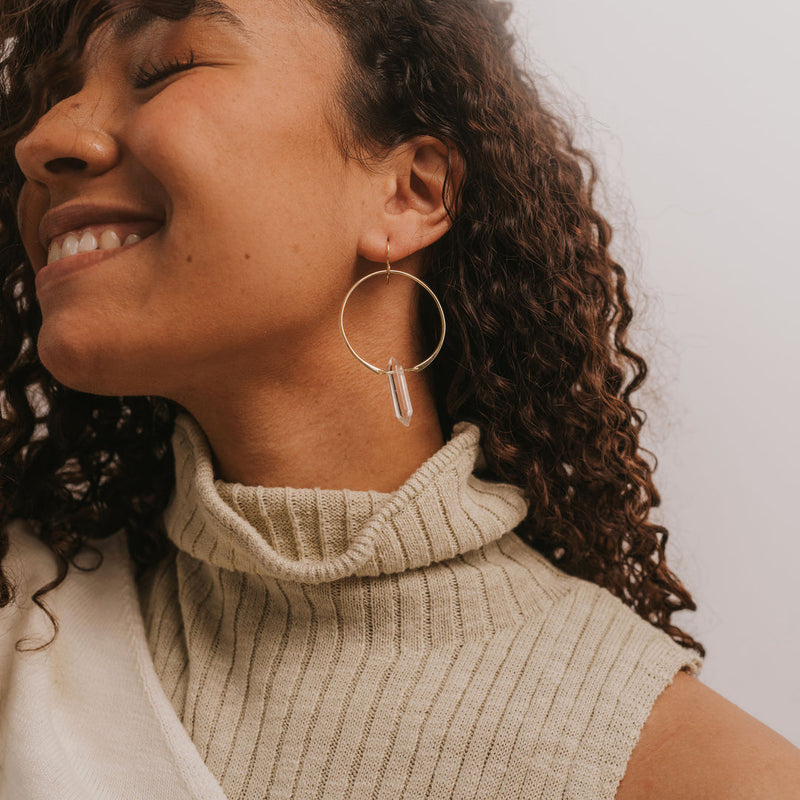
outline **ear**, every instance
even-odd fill
[[[439,239],[450,229],[452,222],[447,212],[444,191],[449,190],[447,199],[452,211],[455,198],[463,176],[462,159],[454,147],[430,136],[418,136],[396,147],[384,158],[374,171],[370,209],[359,239],[359,255],[370,261],[383,262],[386,258],[386,244],[389,239],[391,261],[396,262],[422,250]]]

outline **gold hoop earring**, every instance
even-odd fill
[[[389,241],[387,238],[386,269],[373,272],[359,279],[350,289],[346,295],[342,304],[339,317],[339,327],[346,345],[355,358],[374,373],[388,376],[395,416],[404,426],[409,426],[413,410],[405,376],[405,372],[418,372],[430,365],[439,353],[443,345],[446,331],[446,322],[443,309],[438,299],[430,287],[419,278],[409,273],[392,269],[389,259]],[[346,305],[350,297],[357,287],[372,277],[385,275],[387,284],[391,275],[402,276],[411,279],[423,288],[433,299],[441,319],[441,333],[435,349],[428,358],[411,368],[405,369],[392,356],[389,360],[387,369],[383,369],[366,361],[354,350],[345,333],[343,319]]]

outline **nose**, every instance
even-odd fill
[[[98,119],[98,103],[86,103],[74,95],[57,104],[39,119],[33,129],[15,144],[15,157],[26,179],[50,186],[76,179],[99,175],[111,169],[120,159],[120,148],[114,137]]]

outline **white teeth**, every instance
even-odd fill
[[[120,247],[121,245],[120,239],[118,235],[114,230],[104,230],[100,237],[99,244],[100,249],[110,249]]]
[[[81,237],[78,244],[78,252],[81,253],[97,249],[97,240],[93,234],[89,231],[85,231]]]
[[[141,241],[143,237],[135,233],[128,234],[122,243],[119,233],[112,229],[104,229],[98,238],[89,230],[85,230],[82,234],[76,233],[68,233],[59,246],[58,242],[52,242],[48,250],[47,264],[52,263],[65,257],[98,249],[102,250],[118,248],[124,245],[132,245]]]
[[[54,242],[50,247],[48,252],[48,256],[47,263],[49,264],[61,258],[61,248],[59,244]]]
[[[63,257],[77,254],[79,245],[79,240],[77,236],[73,234],[67,235],[62,244],[61,255]]]

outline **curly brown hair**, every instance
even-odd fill
[[[645,415],[630,400],[647,375],[646,361],[626,344],[632,314],[623,267],[608,254],[613,230],[592,203],[598,172],[591,156],[574,145],[574,133],[563,117],[547,107],[530,75],[520,66],[508,26],[509,4],[485,0],[306,0],[339,31],[349,53],[350,68],[341,79],[340,99],[347,125],[340,132],[342,149],[354,158],[382,151],[422,134],[436,137],[456,150],[464,164],[451,230],[426,253],[426,279],[445,307],[450,331],[433,371],[433,387],[443,433],[448,437],[456,420],[469,420],[480,426],[489,477],[521,486],[532,504],[517,533],[563,571],[603,586],[679,643],[706,655],[703,646],[669,621],[674,611],[697,609],[691,595],[665,563],[668,530],[648,519],[661,500],[652,480],[651,454],[638,443]],[[9,548],[7,524],[15,516],[29,520],[60,563],[58,577],[35,593],[34,600],[49,614],[40,597],[63,581],[78,552],[124,527],[138,575],[169,552],[161,518],[175,481],[170,438],[179,404],[160,397],[104,397],[77,392],[57,382],[41,365],[35,347],[41,320],[30,269],[16,225],[15,206],[23,180],[12,147],[53,103],[75,91],[77,62],[90,33],[113,13],[140,6],[162,17],[180,19],[194,10],[195,0],[102,1],[0,0],[0,41],[13,39],[0,63],[2,77],[0,143],[1,294],[0,303],[0,562]],[[0,568],[0,608],[14,598],[10,577]],[[435,343],[437,320],[422,308],[423,335]]]

